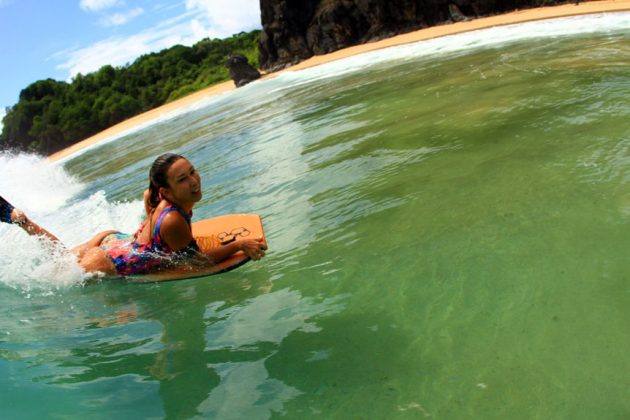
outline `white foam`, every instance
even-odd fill
[[[285,81],[280,89],[329,78],[333,78],[371,66],[390,61],[412,60],[417,58],[441,55],[462,51],[469,51],[480,48],[497,47],[517,41],[521,41],[553,37],[572,36],[582,34],[607,33],[630,29],[630,13],[619,13],[599,14],[560,18],[487,28],[474,31],[441,37],[364,53],[298,71],[288,71],[278,76]]]
[[[63,249],[50,242],[27,235],[16,227],[4,228],[1,234],[3,239],[0,243],[0,257],[4,263],[0,266],[0,282],[4,285],[24,292],[57,290],[82,284],[86,278],[85,274],[76,262],[76,258]]]
[[[2,168],[2,176],[0,176],[0,194],[15,205],[30,212],[42,212],[55,211],[70,198],[82,190],[83,186],[60,167],[53,166],[40,156],[29,154],[0,153],[0,168]]]
[[[129,232],[135,229],[142,215],[143,207],[140,201],[128,203],[109,203],[101,190],[84,199],[75,199],[86,187],[64,171],[62,164],[49,164],[46,159],[32,155],[0,153],[0,166],[2,173],[0,180],[0,194],[15,205],[24,209],[30,217],[59,236],[62,241],[70,246],[83,242],[100,230],[114,228]],[[111,138],[105,142],[114,141],[129,134],[193,111],[215,105],[226,98],[238,100],[287,88],[321,79],[331,78],[379,63],[500,45],[518,40],[624,30],[630,28],[630,13],[616,13],[549,20],[485,29],[362,54],[312,68],[283,74],[274,79],[253,83],[240,90],[200,100],[185,107],[158,116],[154,119]],[[26,291],[35,289],[52,290],[82,283],[85,277],[72,257],[68,253],[28,236],[17,227],[0,223],[0,284]],[[74,158],[83,152],[68,157]]]
[[[289,70],[272,79],[254,82],[236,91],[230,91],[214,96],[200,99],[183,107],[158,115],[154,118],[90,146],[60,160],[60,164],[74,158],[88,151],[150,127],[196,110],[207,108],[228,97],[254,95],[260,90],[279,91],[315,81],[335,77],[356,71],[371,65],[396,60],[407,59],[501,45],[519,40],[618,31],[630,28],[630,12],[619,12],[559,18],[495,27],[442,37],[365,53],[310,68],[297,71]]]
[[[121,231],[132,232],[136,229],[144,211],[141,201],[122,203],[108,203],[104,192],[98,190],[85,199],[77,199],[77,194],[83,191],[85,187],[58,165],[51,164],[44,158],[33,155],[0,153],[0,167],[4,171],[0,181],[0,195],[17,207],[23,209],[30,218],[59,237],[67,248],[62,248],[28,235],[15,225],[0,223],[0,284],[24,291],[41,290],[48,291],[83,283],[86,277],[76,262],[76,258],[68,253],[66,249],[86,241],[99,231],[113,228]]]

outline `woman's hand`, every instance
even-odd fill
[[[228,244],[203,251],[203,254],[207,256],[213,264],[217,264],[232,256],[234,254],[239,251],[243,251],[251,260],[258,260],[265,256],[265,251],[267,247],[262,238],[256,239],[243,239],[231,242]]]
[[[267,247],[263,242],[263,238],[259,238],[255,239],[251,239],[239,240],[237,243],[240,250],[244,252],[247,256],[253,260],[258,260],[265,256],[265,251]]]
[[[11,213],[11,219],[12,223],[22,226],[26,225],[28,223],[28,219],[26,215],[21,209],[16,208],[15,207]]]

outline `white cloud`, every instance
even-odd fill
[[[2,119],[3,119],[6,114],[6,110],[5,107],[0,107],[0,132],[2,131],[3,127]]]
[[[79,73],[85,74],[95,71],[104,65],[109,64],[116,66],[124,65],[133,61],[141,55],[167,48],[177,44],[191,45],[199,40],[199,30],[192,22],[184,22],[141,32],[125,38],[121,37],[113,37],[93,44],[87,47],[59,52],[53,58],[63,60],[56,68],[69,71],[68,81]]]
[[[103,26],[107,27],[124,25],[136,17],[144,14],[144,9],[138,7],[123,13],[116,13],[104,17],[99,20],[99,23]]]
[[[153,27],[127,37],[112,37],[82,48],[77,48],[56,53],[52,58],[61,62],[56,68],[68,71],[68,81],[80,73],[85,74],[95,71],[107,63],[117,67],[132,62],[141,55],[161,50],[177,44],[191,45],[203,38],[223,38],[242,31],[248,31],[260,27],[260,17],[259,0],[186,0],[186,12],[166,21],[161,22]],[[114,0],[100,0],[101,3],[110,2]],[[88,1],[96,4],[98,0],[90,0]],[[116,22],[123,22],[122,18]]]
[[[242,31],[247,31],[261,27],[260,14],[260,5],[259,0],[186,0],[186,10],[196,12],[198,20],[205,20],[208,27],[207,32],[215,32],[221,34],[221,37],[229,36]]]
[[[96,12],[110,8],[119,5],[124,4],[124,1],[120,0],[80,0],[80,8],[87,12]]]

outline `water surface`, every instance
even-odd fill
[[[171,150],[187,155],[200,171],[204,184],[204,198],[194,212],[197,219],[226,213],[251,212],[262,214],[270,246],[268,257],[230,273],[194,280],[148,285],[109,282],[83,287],[84,276],[63,254],[51,259],[38,243],[13,227],[1,226],[0,311],[0,412],[3,417],[136,418],[426,418],[626,418],[630,413],[627,395],[630,388],[628,256],[630,245],[630,117],[630,17],[622,15],[567,20],[590,28],[586,33],[554,34],[500,43],[467,38],[476,49],[452,47],[458,38],[385,52],[253,84],[188,113],[168,119],[55,166],[30,156],[0,155],[11,181],[1,180],[3,194],[74,246],[99,228],[135,229],[140,219],[148,166],[157,154]],[[531,36],[531,25],[517,30]]]

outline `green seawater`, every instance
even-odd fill
[[[188,156],[202,174],[204,197],[194,212],[197,219],[225,213],[249,212],[262,214],[270,248],[267,258],[229,273],[201,279],[146,285],[110,282],[45,291],[0,286],[0,418],[423,419],[630,419],[630,264],[630,36],[623,32],[518,41],[505,45],[384,62],[325,78],[277,79],[244,88],[209,105],[94,149],[64,164],[65,170],[85,186],[67,206],[88,202],[101,190],[109,203],[140,200],[150,163],[160,152],[175,151]]]

